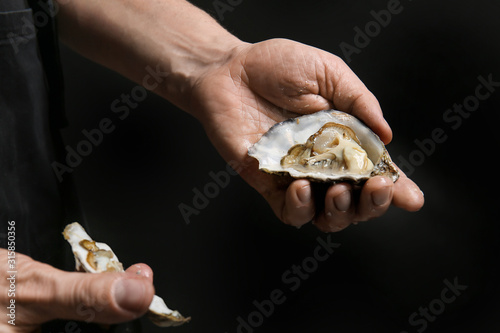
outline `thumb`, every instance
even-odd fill
[[[40,315],[44,314],[41,322],[53,319],[63,319],[110,324],[129,321],[141,316],[146,312],[152,300],[154,293],[154,288],[152,282],[152,274],[146,276],[139,274],[137,269],[132,271],[94,274],[62,271],[45,264],[43,269],[35,270],[29,288],[25,288],[21,299],[25,299],[27,303],[39,308],[36,312]],[[150,272],[150,268],[142,271]]]
[[[96,274],[74,273],[66,273],[64,278],[57,283],[61,286],[56,294],[55,302],[61,306],[62,319],[73,319],[81,321],[97,322],[102,323],[115,323],[129,321],[134,319],[144,314],[147,310],[152,300],[154,293],[154,288],[151,281],[146,278],[126,273],[106,273]]]

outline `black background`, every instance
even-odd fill
[[[425,141],[437,127],[443,130],[448,138],[422,159],[411,175],[425,193],[426,204],[419,213],[409,213],[393,207],[382,217],[332,235],[331,240],[342,245],[293,292],[281,277],[283,273],[312,255],[317,244],[316,237],[327,237],[310,225],[298,230],[282,224],[259,195],[236,175],[187,225],[177,206],[183,203],[193,206],[194,188],[201,190],[212,181],[208,173],[225,170],[226,165],[209,142],[200,124],[193,118],[151,93],[123,121],[111,112],[111,103],[124,93],[129,94],[136,84],[82,58],[66,48],[62,50],[70,126],[63,132],[66,143],[74,148],[84,137],[81,130],[96,128],[102,118],[111,118],[117,127],[73,172],[92,237],[110,244],[125,265],[144,261],[154,269],[157,294],[165,298],[168,305],[193,318],[191,323],[171,330],[178,332],[237,332],[239,315],[245,319],[256,309],[252,302],[266,300],[274,289],[284,290],[286,299],[255,332],[416,332],[425,327],[409,325],[408,316],[441,296],[445,278],[468,288],[425,328],[425,332],[492,332],[500,330],[499,313],[500,281],[498,271],[498,192],[494,192],[498,181],[499,88],[454,130],[443,118],[445,111],[474,93],[480,76],[500,82],[499,14],[500,4],[494,0],[462,1],[401,0],[403,10],[349,62],[351,68],[378,98],[395,137],[388,148],[395,161],[417,154],[415,140]],[[253,42],[279,37],[292,39],[344,56],[339,46],[342,42],[354,45],[354,27],[364,28],[373,18],[369,11],[386,9],[388,1],[336,1],[244,0],[224,14],[222,25],[244,41]],[[192,1],[218,18],[213,1]],[[162,332],[144,319],[144,332]]]

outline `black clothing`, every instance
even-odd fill
[[[61,233],[65,225],[73,221],[84,223],[78,210],[70,176],[66,175],[60,183],[52,167],[52,162],[62,160],[63,147],[59,129],[65,123],[63,111],[63,86],[55,21],[56,8],[50,0],[0,0],[0,7],[0,227],[0,247],[6,248],[8,221],[15,221],[15,251],[60,268],[73,269],[74,265],[71,252]],[[74,332],[102,332],[98,326],[75,322],[56,321],[43,325],[43,332],[64,332],[69,329]],[[112,331],[140,332],[140,323],[136,322],[127,325],[113,326]],[[63,265],[66,258],[72,259],[70,265]]]
[[[27,254],[34,258],[57,266],[61,265],[62,240],[60,234],[65,220],[62,194],[61,190],[63,185],[58,182],[50,164],[56,159],[55,141],[61,142],[56,135],[54,124],[51,120],[54,116],[51,112],[48,90],[49,80],[44,71],[38,46],[37,33],[43,27],[37,28],[34,23],[32,9],[24,9],[0,13],[0,208],[0,218],[4,235],[8,221],[15,221],[16,252]],[[2,7],[19,8],[24,1],[4,1]]]

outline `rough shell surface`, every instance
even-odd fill
[[[368,127],[354,116],[340,111],[332,110],[327,110],[295,118],[288,119],[271,127],[249,150],[248,154],[259,161],[259,169],[271,174],[288,175],[294,178],[305,178],[321,182],[330,182],[349,181],[355,183],[360,183],[374,176],[381,175],[387,176],[395,182],[398,178],[399,174],[380,138]],[[306,172],[297,170],[293,168],[282,167],[281,160],[293,146],[304,143],[324,125],[330,122],[346,126],[353,130],[359,140],[361,146],[366,152],[368,157],[373,163],[374,167],[371,171],[359,174],[342,172],[331,174],[315,170]]]

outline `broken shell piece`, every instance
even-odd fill
[[[66,226],[63,232],[63,236],[70,243],[75,258],[76,270],[92,273],[113,272],[124,272],[123,266],[109,246],[107,244],[93,241],[83,228],[77,221]],[[148,316],[153,323],[161,327],[179,326],[189,321],[191,317],[185,318],[178,311],[169,309],[161,297],[154,295],[153,299],[149,307]]]
[[[190,318],[184,318],[178,311],[169,309],[166,305],[164,301],[161,297],[155,295],[149,308],[148,317],[152,322],[158,326],[163,327],[177,326],[181,325],[190,320]],[[170,320],[165,320],[167,318]]]
[[[66,227],[63,233],[64,237],[70,244],[75,258],[76,270],[93,273],[110,272],[124,272],[123,267],[114,253],[107,244],[93,241],[80,224],[76,222],[66,226]]]
[[[280,175],[288,175],[294,178],[304,178],[319,182],[332,182],[348,181],[358,185],[373,176],[382,175],[391,178],[393,182],[397,181],[399,174],[388,153],[383,143],[375,133],[363,123],[352,115],[337,110],[327,110],[286,120],[273,126],[249,149],[248,154],[259,161],[259,169],[268,173]]]

